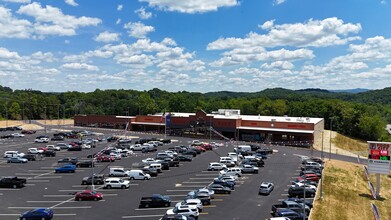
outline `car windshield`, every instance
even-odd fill
[[[119,182],[122,183],[125,181],[121,179],[120,178]]]

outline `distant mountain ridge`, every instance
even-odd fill
[[[371,91],[371,90],[363,88],[357,88],[353,89],[339,90],[328,90],[328,91],[336,93],[359,93],[364,92]]]

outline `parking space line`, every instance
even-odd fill
[[[23,185],[27,186],[35,186],[37,184],[29,183],[27,183]]]
[[[60,203],[64,201],[62,201],[25,201],[28,203]],[[76,203],[81,201],[77,201],[71,200],[67,202],[70,203]],[[98,201],[93,201],[96,202],[103,202],[107,200],[100,200]]]
[[[203,206],[203,208],[214,208],[218,206],[215,205],[206,205],[208,206]]]
[[[92,206],[76,206],[72,207],[50,207],[53,209],[83,209],[92,208]],[[8,207],[8,209],[34,209],[37,207]]]
[[[211,181],[203,182],[192,182],[186,181],[188,182],[183,182],[181,183],[192,184],[209,184],[210,182]]]
[[[187,185],[185,186],[182,185],[178,186],[174,186],[177,187],[182,188],[180,187],[184,188],[188,187],[193,188],[203,188],[206,186],[204,185]]]
[[[198,180],[207,179],[212,180],[215,178],[211,177],[197,177],[199,178],[195,177],[197,178],[188,178],[190,179],[194,179],[195,180],[200,179]]]
[[[0,188],[1,191],[16,191],[21,189],[6,188]]]
[[[184,192],[185,191],[189,192],[188,188],[187,190],[165,190],[168,192]]]
[[[281,194],[281,196],[289,196],[289,194],[288,194],[284,193],[286,194]]]
[[[163,215],[142,215],[140,216],[122,216],[123,219],[132,218],[151,218],[160,217]]]
[[[138,208],[134,210],[139,211],[144,211],[159,210],[167,210],[171,208],[169,207],[161,207],[159,208]],[[174,202],[173,200],[172,202]]]
[[[39,170],[28,170],[28,172],[51,172],[49,171],[55,172],[53,171],[54,167],[53,169],[47,169],[43,170],[45,169]]]
[[[175,197],[188,196],[186,195],[168,195],[167,196],[171,197]]]
[[[196,174],[196,176],[218,176],[218,173],[213,173],[215,174],[211,173],[213,174]]]
[[[62,178],[62,176],[57,175],[55,176],[42,176],[30,177],[30,179],[34,179],[32,178],[37,179],[53,179]]]

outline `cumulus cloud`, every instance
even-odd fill
[[[135,23],[130,22],[126,24],[125,23],[124,28],[129,30],[128,31],[129,36],[131,36],[137,38],[145,38],[150,32],[154,32],[155,30],[156,29],[152,26],[147,26],[140,22],[133,22]]]
[[[123,4],[122,6],[121,4],[117,6],[117,11],[122,11],[123,7]]]
[[[0,38],[29,38],[31,35],[33,31],[32,27],[32,23],[30,21],[22,19],[18,19],[13,16],[10,9],[0,6]]]
[[[95,36],[95,41],[107,43],[112,42],[118,41],[119,39],[119,34],[117,33],[113,33],[106,31],[105,31],[101,33],[96,37]]]
[[[268,69],[293,69],[294,67],[293,63],[286,61],[276,61],[269,64],[267,63],[262,64],[261,67],[261,68]]]
[[[116,23],[117,25],[121,23],[121,19],[117,19]]]
[[[84,63],[66,63],[61,66],[61,68],[65,69],[76,70],[80,70],[95,71],[99,71],[99,68],[97,66],[91,65]]]
[[[17,52],[12,52],[10,51],[6,48],[0,47],[0,59],[19,59],[20,57]]]
[[[152,13],[150,12],[145,11],[145,8],[142,7],[134,11],[139,17],[141,19],[148,19],[152,17]]]
[[[210,50],[223,50],[241,47],[251,47],[255,46],[268,47],[289,46],[302,47],[324,47],[334,45],[340,45],[345,44],[351,41],[360,39],[358,36],[348,37],[349,34],[355,34],[362,30],[360,24],[345,23],[340,19],[334,17],[330,18],[327,18],[323,20],[315,20],[311,19],[305,23],[275,25],[273,20],[265,22],[264,24],[259,27],[269,30],[268,34],[260,34],[251,32],[244,38],[221,38],[213,42],[208,44],[207,49]]]
[[[71,36],[76,34],[76,30],[82,27],[89,26],[96,26],[101,23],[100,19],[96,18],[81,16],[83,17],[77,17],[63,14],[63,12],[58,8],[47,5],[46,7],[42,7],[39,3],[33,1],[33,3],[26,5],[21,6],[17,12],[18,13],[24,15],[30,16],[34,18],[36,22],[33,26],[35,33],[42,36],[46,35],[50,35]]]
[[[238,0],[196,0],[188,1],[168,0],[138,0],[141,2],[148,2],[149,6],[157,8],[161,10],[171,11],[175,11],[183,13],[188,13],[192,14],[197,13],[203,13],[212,11],[216,11],[222,7],[231,7],[236,6],[240,4]]]
[[[78,6],[78,3],[75,2],[75,0],[65,0],[65,3],[72,6]]]

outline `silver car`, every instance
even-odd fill
[[[274,184],[270,182],[262,182],[259,188],[259,190],[258,194],[261,195],[269,195],[274,188]]]
[[[19,157],[12,157],[7,159],[7,163],[27,163],[28,161],[27,159]]]

